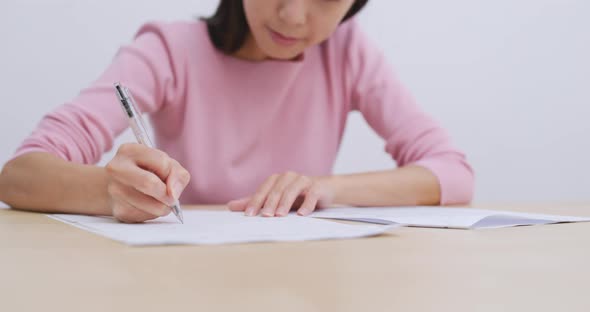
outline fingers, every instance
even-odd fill
[[[176,160],[172,160],[170,172],[166,180],[167,190],[167,194],[176,200],[178,199],[188,184],[191,178],[190,173],[179,164]]]
[[[126,156],[126,157],[134,162],[139,167],[148,171],[152,172],[160,178],[160,180],[165,181],[169,176],[174,165],[174,160],[168,156],[165,152],[139,144],[124,144],[119,148],[119,153]]]
[[[270,191],[279,177],[279,175],[273,175],[267,179],[259,188],[256,193],[252,196],[251,200],[248,204],[245,213],[248,216],[256,216],[264,203],[266,199],[267,195]]]
[[[293,172],[288,172],[280,176],[274,175],[267,179],[259,189],[252,197],[246,207],[245,214],[249,216],[255,216],[259,213],[266,217],[281,216],[286,216],[300,196],[305,193],[308,193],[310,189],[314,188],[314,180],[309,177],[297,174]],[[237,211],[242,210],[243,201],[230,202],[230,209]],[[313,202],[306,204],[315,206],[320,198],[319,192],[315,191],[311,194],[316,196],[315,202],[310,199]],[[313,212],[313,209],[305,208]]]
[[[317,189],[313,187],[307,191],[305,195],[305,199],[300,207],[297,212],[298,214],[302,216],[306,216],[312,213],[316,208],[321,196]]]
[[[275,216],[283,217],[287,215],[293,206],[298,197],[307,189],[311,186],[311,179],[305,176],[299,176],[296,180],[291,183],[285,190],[277,208],[275,214]]]
[[[172,210],[168,207],[174,204],[190,181],[190,173],[176,161],[163,152],[140,144],[123,144],[118,150],[116,155],[105,167],[109,176],[108,192],[111,198],[111,207],[116,218],[124,222],[140,222],[167,215]]]
[[[245,211],[245,215],[250,216],[257,216],[259,213],[266,217],[281,216],[287,216],[292,207],[299,206],[298,215],[306,216],[313,212],[320,203],[329,205],[334,196],[334,187],[324,180],[320,178],[314,178],[302,175],[292,172],[288,172],[282,175],[273,175],[266,180],[252,196],[232,201],[228,203],[228,208],[232,211]]]
[[[146,195],[150,196],[165,204],[170,205],[174,204],[174,198],[168,195],[166,184],[156,175],[148,171],[142,169],[130,163],[123,161],[111,162],[106,168],[112,178],[118,183],[132,187]]]
[[[114,184],[109,187],[109,192],[115,202],[124,202],[133,207],[155,217],[160,217],[168,215],[171,211],[171,208],[165,204],[131,187],[119,184],[119,185]]]
[[[173,205],[179,197],[190,181],[190,173],[175,160],[171,158],[164,152],[138,144],[123,144],[119,149],[114,159],[108,164],[106,168],[112,178],[121,183],[134,187],[139,191],[160,201],[168,205]]]
[[[125,223],[138,223],[143,222],[157,218],[158,216],[150,214],[137,208],[124,200],[118,200],[113,208],[113,216],[119,221]]]
[[[290,172],[281,176],[276,182],[268,194],[265,202],[262,208],[261,212],[262,216],[271,217],[275,216],[275,213],[280,201],[289,185],[298,178],[297,174]]]

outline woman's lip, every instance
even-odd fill
[[[288,46],[292,45],[301,40],[297,38],[289,37],[285,36],[280,33],[275,31],[270,28],[268,28],[272,38],[275,42],[281,45]]]

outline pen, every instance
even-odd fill
[[[129,89],[121,85],[122,84],[118,82],[114,84],[115,90],[124,110],[129,119],[130,126],[138,142],[151,148],[155,148],[149,137],[142,119],[142,117],[136,105],[132,95]],[[182,211],[178,200],[176,200],[175,204],[171,207],[173,212],[181,223],[184,223]]]

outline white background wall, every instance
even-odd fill
[[[590,124],[590,0],[507,0],[485,1],[461,0],[418,0],[406,1],[372,0],[368,9],[359,16],[366,30],[384,50],[400,76],[424,108],[437,118],[453,135],[457,144],[466,151],[477,172],[477,202],[510,201],[578,201],[590,199],[590,173]],[[144,21],[156,19],[173,20],[211,14],[218,0],[141,1],[137,0],[20,0],[0,2],[0,165],[6,161],[20,142],[34,127],[42,115],[73,96],[102,72],[120,45],[129,41],[136,30]],[[351,172],[392,167],[393,162],[383,151],[383,144],[363,122],[362,117],[352,114],[335,172]],[[127,132],[118,142],[132,141],[133,137]],[[112,157],[112,152],[104,156],[103,163]]]

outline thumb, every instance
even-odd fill
[[[188,184],[190,180],[190,174],[183,168],[179,165],[174,165],[171,170],[166,182],[167,190],[168,195],[175,200],[179,199],[180,196]]]

